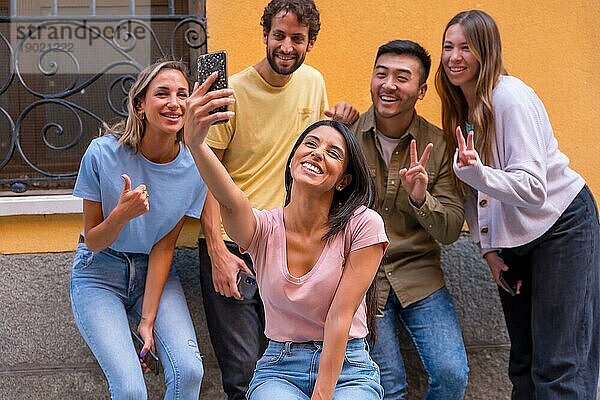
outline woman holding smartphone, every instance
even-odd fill
[[[205,93],[216,77],[214,73],[202,86],[195,88],[188,101],[188,112],[185,128],[185,139],[194,157],[197,167],[220,206],[223,223],[228,234],[254,261],[259,289],[265,308],[265,334],[270,340],[267,350],[258,362],[247,395],[249,399],[382,399],[383,391],[379,383],[379,369],[369,356],[365,339],[368,333],[365,295],[375,275],[387,244],[382,218],[367,206],[372,205],[374,193],[365,159],[353,135],[344,124],[332,121],[319,121],[308,127],[299,137],[288,160],[285,175],[287,197],[285,207],[272,210],[255,210],[204,141],[210,124],[232,117],[233,112],[207,113],[216,107],[231,104],[233,91],[229,89]]]
[[[544,106],[534,91],[517,78],[508,76],[503,66],[500,36],[495,21],[482,10],[463,11],[451,19],[444,32],[442,56],[436,76],[436,87],[442,100],[443,129],[453,140],[454,170],[466,194],[465,213],[473,238],[480,246],[499,290],[511,343],[509,376],[513,384],[512,399],[594,399],[597,389],[600,343],[599,305],[600,231],[595,201],[583,178],[569,167],[569,159],[560,151]],[[500,274],[516,289],[516,296],[509,295],[500,280]]]
[[[164,399],[198,399],[203,372],[202,362],[194,330],[182,288],[175,270],[171,266],[176,241],[186,216],[199,218],[207,190],[196,169],[191,155],[183,143],[183,124],[190,84],[185,64],[174,61],[156,62],[142,70],[129,92],[126,119],[110,127],[105,124],[102,136],[91,142],[82,160],[73,195],[83,198],[83,232],[75,253],[71,278],[71,303],[77,326],[107,377],[112,399],[146,399],[147,393],[140,363],[147,370],[148,365],[141,361],[147,352],[156,350],[163,366],[167,387]],[[140,354],[136,354],[130,331],[128,317],[137,323],[137,331],[144,343]]]

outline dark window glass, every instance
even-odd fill
[[[101,121],[112,122],[124,117],[126,93],[139,70],[156,59],[167,56],[193,63],[199,53],[206,51],[206,40],[204,16],[190,13],[189,9],[204,10],[204,4],[186,0],[175,0],[170,8],[168,0],[136,0],[133,16],[128,1],[118,0],[97,0],[94,16],[90,11],[89,1],[73,0],[55,3],[57,14],[40,20],[39,15],[51,15],[52,1],[18,1],[17,17],[10,19],[10,0],[0,0],[0,53],[10,57],[0,57],[0,195],[25,190],[72,189],[81,158],[90,141],[97,135]]]

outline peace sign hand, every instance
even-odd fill
[[[468,132],[466,143],[461,130],[460,125],[456,130],[456,136],[458,145],[458,149],[457,166],[460,168],[475,165],[477,160],[477,154],[474,148],[474,134],[472,130]]]
[[[425,167],[427,163],[433,147],[433,143],[429,143],[424,150],[420,160],[418,156],[416,144],[416,140],[413,139],[410,144],[410,163],[409,168],[404,168],[399,171],[399,173],[402,185],[408,193],[410,199],[416,206],[421,207],[424,203],[427,190],[428,180],[428,175]]]

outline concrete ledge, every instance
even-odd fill
[[[496,286],[492,279],[488,268],[468,234],[463,234],[453,245],[443,247],[442,262],[446,280],[446,285],[453,297],[456,310],[459,318],[467,352],[469,369],[469,382],[465,398],[475,400],[510,400],[511,384],[507,375],[509,340]],[[400,335],[408,378],[410,386],[408,400],[422,399],[424,390],[427,384],[427,377],[423,369],[417,352],[405,333],[401,330]]]
[[[76,213],[82,213],[82,199],[74,197],[71,195],[43,195],[41,196],[28,196],[0,197],[0,216],[27,215],[67,214]]]
[[[3,316],[0,320],[0,399],[105,399],[109,397],[106,383],[102,373],[77,330],[71,315],[68,290],[72,255],[68,253],[49,254],[0,255],[0,301]],[[466,399],[488,400],[509,399],[510,384],[506,375],[508,351],[508,340],[495,285],[491,280],[488,270],[467,235],[463,235],[456,243],[444,248],[443,257],[448,287],[455,300],[455,305],[461,322],[469,357],[470,375]],[[208,337],[199,289],[197,249],[177,249],[174,261],[182,280],[204,357],[205,373],[202,394],[203,400],[225,400],[221,389],[220,375]],[[419,399],[426,384],[418,356],[405,337],[403,343],[406,367],[411,385],[409,399]],[[162,398],[163,386],[161,378],[147,377],[150,399]]]
[[[72,257],[71,253],[16,255],[0,255],[0,284],[3,289],[0,293],[0,302],[3,316],[0,320],[0,399],[109,399],[108,388],[103,374],[85,343],[79,334],[72,317],[69,299],[69,279]],[[209,340],[199,290],[197,249],[178,249],[173,260],[179,271],[196,327],[196,331],[203,356],[205,371],[201,398],[208,400],[221,400],[226,399],[221,389],[220,373]],[[150,399],[161,399],[164,392],[163,375],[159,377],[146,376]]]

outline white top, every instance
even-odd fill
[[[493,159],[490,166],[484,166],[478,158],[475,165],[459,169],[454,158],[454,171],[461,180],[475,189],[468,194],[465,200],[465,214],[473,239],[480,244],[483,253],[495,249],[516,247],[531,242],[547,231],[559,218],[586,183],[583,178],[569,167],[569,159],[560,151],[544,106],[533,90],[515,77],[501,76],[493,91],[492,100],[495,117],[496,138],[492,149]]]
[[[391,160],[392,154],[402,139],[403,138],[394,138],[388,137],[383,134],[376,129],[376,136],[379,142],[380,148],[382,152],[382,157],[388,167]]]

